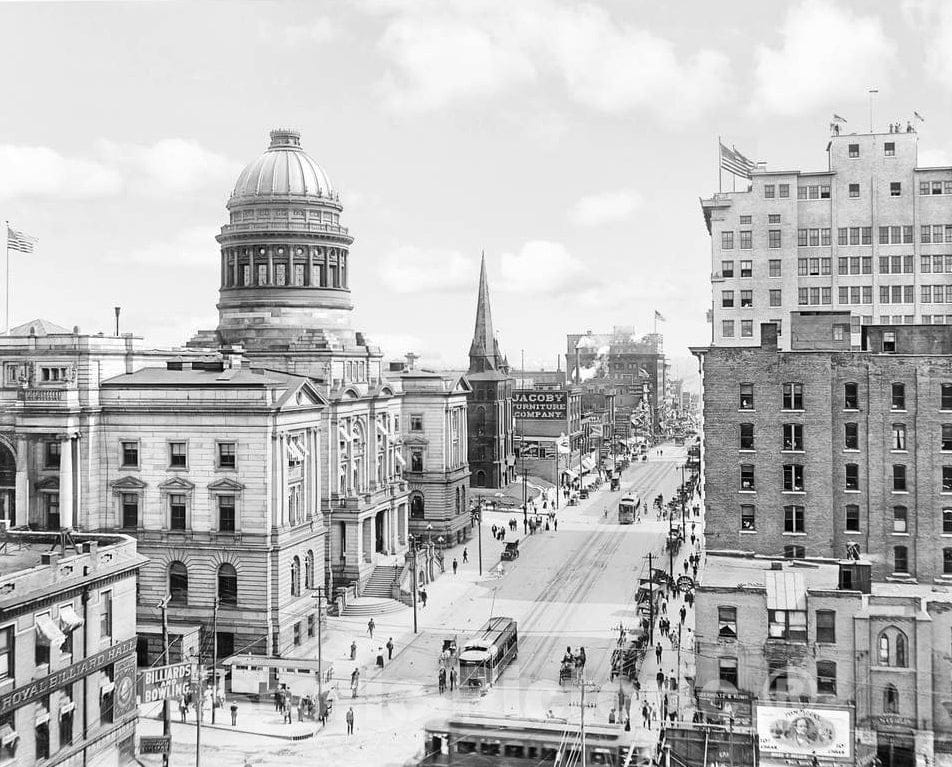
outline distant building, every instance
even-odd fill
[[[754,170],[748,190],[716,193],[700,203],[711,242],[712,338],[713,345],[757,346],[762,323],[772,322],[780,328],[780,348],[791,349],[788,329],[790,311],[834,308],[850,312],[849,343],[859,347],[862,324],[949,324],[952,320],[952,256],[948,256],[952,227],[952,168],[918,168],[916,132],[832,135],[827,145],[827,168],[815,172]]]
[[[88,765],[100,767],[133,763],[136,752],[137,707],[136,696],[136,575],[146,560],[137,553],[135,540],[124,535],[74,534],[64,549],[60,533],[4,530],[0,534],[0,674],[0,765]]]
[[[787,330],[793,349],[779,350],[776,324],[766,322],[759,331],[760,346],[743,348],[718,346],[694,350],[701,361],[704,430],[703,476],[708,548],[749,551],[770,556],[844,558],[852,547],[872,564],[873,579],[952,584],[952,328],[945,326],[864,326],[860,350],[851,348],[848,313],[794,313]]]
[[[738,738],[754,736],[757,720],[752,721],[752,706],[784,706],[831,727],[821,738],[816,728],[806,728],[798,741],[796,734],[762,728],[759,764],[780,765],[788,758],[809,761],[814,751],[822,764],[829,763],[828,749],[838,743],[847,747],[848,764],[871,764],[876,756],[884,767],[911,767],[918,764],[952,765],[952,695],[948,687],[952,663],[945,649],[952,631],[952,595],[927,584],[870,583],[867,562],[822,560],[796,564],[767,558],[709,553],[702,582],[696,590],[695,695],[708,722],[731,728]]]
[[[551,387],[542,386],[536,389],[516,391],[516,398],[528,396],[541,397],[548,395],[558,397],[564,408],[547,415],[556,417],[528,417],[515,419],[517,459],[516,468],[518,475],[524,473],[544,479],[556,485],[576,483],[581,475],[589,475],[592,479],[598,475],[598,444],[592,437],[593,417],[583,417],[582,406],[582,388],[575,386]]]
[[[472,390],[468,405],[469,453],[468,460],[471,472],[471,486],[475,488],[501,488],[512,482],[516,476],[514,464],[512,396],[515,382],[511,374],[508,362],[501,352],[494,333],[485,260],[484,255],[481,264],[474,335],[469,352],[470,364],[466,379]]]

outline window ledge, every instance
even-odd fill
[[[843,451],[845,453],[857,453],[857,454],[861,452],[860,449],[856,448],[844,448]]]
[[[786,413],[805,413],[805,409],[801,408],[781,408],[781,412]]]
[[[755,413],[756,411],[755,409],[751,408],[738,408],[738,412],[741,413]]]
[[[856,530],[844,530],[844,534],[847,535],[863,535],[862,531]]]
[[[781,449],[780,453],[787,454],[805,454],[805,450],[801,449],[796,449],[790,448],[792,449]]]
[[[752,535],[757,534],[758,530],[745,529],[747,530],[743,529],[738,531],[740,535]]]
[[[140,471],[142,466],[135,465],[123,465],[119,467],[121,471]]]
[[[742,494],[756,494],[757,491],[754,489],[741,489],[737,491]]]
[[[892,495],[907,495],[911,492],[907,490],[894,490],[890,491]]]
[[[784,490],[780,492],[784,495],[805,495],[807,491],[803,490]]]
[[[749,454],[756,453],[756,449],[748,448],[739,448],[738,452],[743,453],[747,453]]]
[[[891,535],[899,537],[909,537],[911,533],[907,532],[891,531]]]
[[[781,534],[786,537],[806,537],[807,533],[805,532],[791,532],[785,531]]]
[[[846,489],[845,488],[844,493],[849,494],[861,494],[862,491],[858,489]]]

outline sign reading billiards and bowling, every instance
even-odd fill
[[[542,391],[521,389],[513,392],[513,414],[515,419],[554,420],[565,420],[567,416],[567,393],[563,391]]]

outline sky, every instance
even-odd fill
[[[214,236],[226,219],[225,203],[241,168],[265,150],[273,127],[297,127],[305,149],[329,174],[344,203],[342,222],[352,233],[351,278],[356,324],[393,358],[414,350],[429,366],[464,366],[473,330],[480,252],[486,253],[498,341],[512,362],[553,369],[569,333],[626,325],[650,333],[655,309],[662,314],[665,350],[690,370],[687,348],[710,340],[710,244],[698,201],[718,189],[717,136],[772,169],[823,169],[831,115],[846,117],[846,132],[869,130],[869,89],[874,88],[873,121],[878,131],[919,111],[919,165],[952,164],[952,3],[939,0],[829,2],[561,2],[557,0],[363,0],[321,2],[1,3],[0,218],[40,239],[35,255],[12,254],[12,323],[42,317],[85,332],[112,331],[114,306],[122,306],[122,326],[156,346],[182,345],[197,329],[215,327],[220,254]]]

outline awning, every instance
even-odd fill
[[[50,714],[48,710],[44,709],[38,709],[35,718],[35,727],[49,722],[50,718]]]
[[[60,706],[58,712],[60,717],[72,712],[75,709],[76,705],[75,701],[68,701]]]
[[[802,574],[783,571],[766,571],[764,575],[767,595],[767,610],[806,611],[806,590]]]
[[[587,488],[594,484],[597,478],[592,475],[587,475],[582,478],[582,486]]]
[[[387,430],[378,419],[375,422],[376,429],[379,434],[383,436],[390,436]]]
[[[37,615],[36,620],[37,640],[44,644],[54,645],[58,647],[62,645],[66,640],[66,636],[54,622],[49,615]]]
[[[8,724],[4,724],[0,729],[0,744],[6,746],[16,741],[19,736],[15,730]]]
[[[343,424],[339,424],[338,429],[339,434],[340,438],[348,442],[352,441],[352,437],[350,433],[346,430]]]
[[[590,471],[595,468],[595,462],[591,458],[583,456],[581,461],[583,473]]]
[[[288,452],[292,460],[303,463],[306,457],[306,452],[296,440],[288,440],[287,444],[288,448]]]
[[[100,689],[100,694],[108,694],[114,691],[115,685],[114,681],[105,678],[101,684]]]
[[[563,469],[562,472],[564,475],[568,475],[571,479],[575,479],[578,477],[578,473],[571,469]]]
[[[396,461],[401,465],[399,466],[405,467],[406,462],[400,450],[396,450],[394,453],[394,457]]]
[[[60,609],[59,616],[61,630],[65,633],[71,632],[83,624],[83,620],[75,611],[71,604]]]

